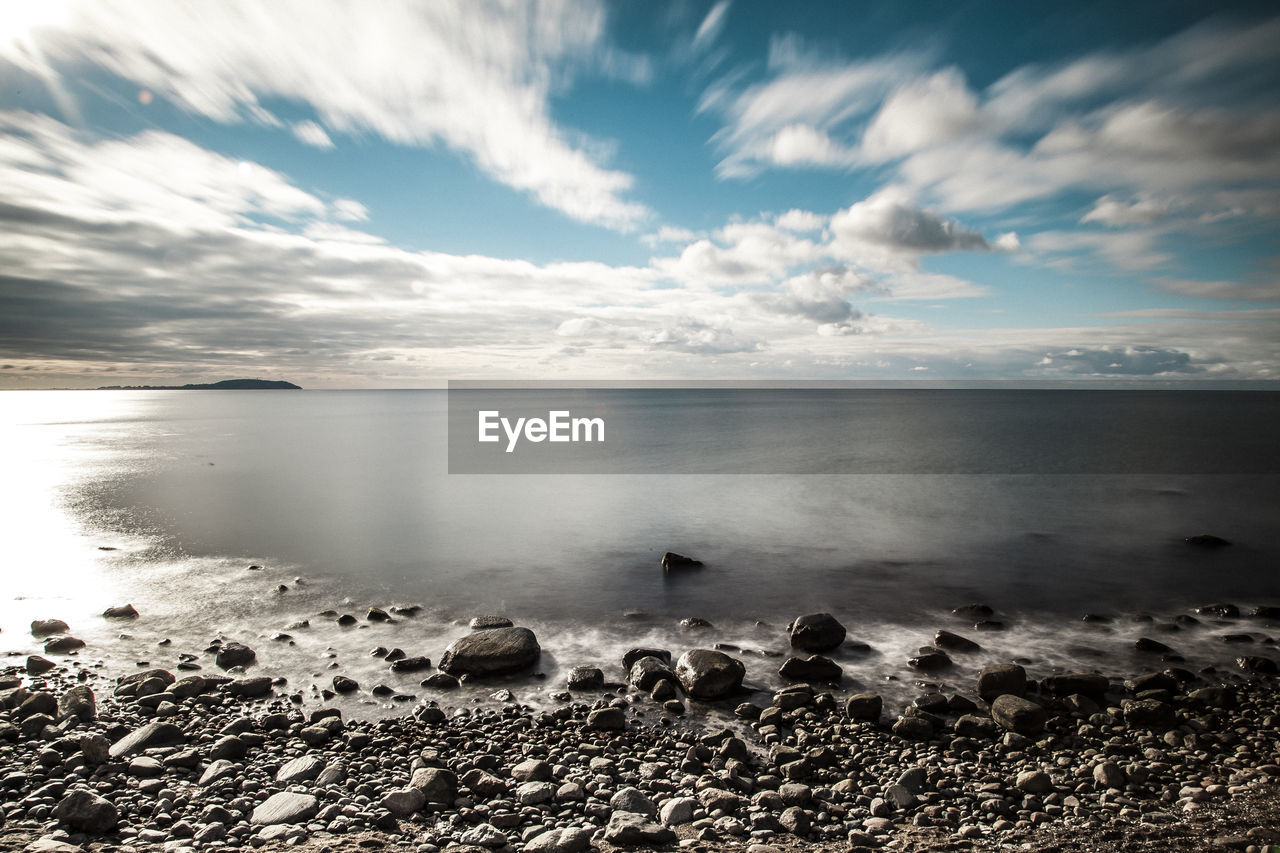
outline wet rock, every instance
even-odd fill
[[[1275,675],[1280,674],[1280,669],[1274,660],[1260,656],[1244,656],[1236,658],[1237,666],[1241,669],[1251,673],[1266,675]]]
[[[253,664],[256,660],[256,652],[248,646],[238,642],[229,642],[222,645],[216,655],[215,662],[218,667],[225,670],[238,666],[247,666]]]
[[[1054,674],[1043,678],[1040,683],[1041,691],[1047,695],[1058,696],[1068,696],[1074,694],[1080,694],[1096,699],[1103,698],[1109,687],[1109,680],[1104,676],[1094,673],[1077,673]]]
[[[660,563],[664,573],[675,569],[692,568],[698,568],[703,566],[702,561],[672,552],[667,552],[662,555]]]
[[[69,631],[69,626],[65,621],[57,619],[49,619],[45,620],[33,620],[30,626],[31,634],[36,637],[45,637],[59,634],[63,634]]]
[[[604,683],[604,672],[598,668],[581,666],[571,669],[566,679],[567,687],[571,690],[590,690],[599,689]]]
[[[966,620],[982,620],[989,619],[994,613],[993,609],[988,605],[979,603],[972,603],[970,604],[961,606],[952,610],[953,614]]]
[[[1240,617],[1240,613],[1239,609],[1236,605],[1227,603],[1217,603],[1196,608],[1196,613],[1203,616],[1211,616],[1223,619],[1235,619]]]
[[[625,715],[622,709],[614,707],[594,709],[589,714],[585,725],[589,729],[604,731],[620,731],[625,729]]]
[[[1122,710],[1125,722],[1131,726],[1156,731],[1166,731],[1175,727],[1176,723],[1176,716],[1173,707],[1164,702],[1152,699],[1138,699],[1122,701]]]
[[[130,619],[138,617],[138,612],[132,604],[127,604],[123,605],[110,607],[105,610],[102,615],[106,618],[117,619]]]
[[[828,613],[817,613],[801,616],[792,623],[789,629],[790,644],[794,647],[810,652],[824,652],[836,649],[844,640],[847,634],[844,626]]]
[[[680,627],[684,630],[704,630],[714,628],[713,624],[708,620],[698,617],[690,617],[681,620]]]
[[[1172,648],[1165,644],[1146,637],[1140,637],[1134,644],[1135,649],[1142,652],[1163,654],[1173,652]]]
[[[318,810],[318,802],[315,796],[290,792],[278,792],[260,804],[253,810],[250,820],[252,825],[266,826],[302,823],[314,817]]]
[[[343,614],[337,618],[336,622],[341,627],[352,627],[358,624],[358,620],[354,615],[348,614]]]
[[[858,693],[850,696],[845,703],[845,713],[851,720],[859,720],[878,721],[881,715],[883,704],[882,698],[878,694],[866,693]]]
[[[954,663],[949,656],[940,650],[931,649],[920,653],[908,659],[907,663],[912,667],[927,672],[933,672],[951,667]]]
[[[650,691],[662,680],[677,681],[676,672],[660,658],[647,656],[637,660],[631,665],[628,677],[630,683],[641,690]]]
[[[440,669],[452,675],[494,675],[522,670],[535,664],[542,652],[533,631],[522,627],[511,627],[479,631],[459,638],[447,648],[440,662]]]
[[[41,675],[48,672],[56,667],[55,663],[45,658],[38,655],[32,655],[27,658],[25,665],[26,672],[30,675]]]
[[[333,688],[338,694],[343,694],[355,692],[359,690],[359,684],[355,680],[343,675],[336,675],[332,680]]]
[[[670,651],[663,649],[633,648],[627,651],[623,657],[623,668],[629,673],[636,662],[645,657],[653,657],[658,659],[667,666],[671,665],[673,659]]]
[[[57,700],[57,717],[59,721],[70,719],[76,719],[82,722],[91,722],[96,716],[97,710],[96,699],[91,688],[84,684],[71,687]]]
[[[1047,716],[1044,708],[1032,701],[1021,697],[1005,694],[995,699],[991,706],[992,718],[1004,729],[1026,736],[1036,735],[1043,731]]]
[[[108,800],[84,788],[71,790],[63,797],[52,810],[51,817],[79,831],[94,835],[106,834],[114,830],[119,818],[117,807]]]
[[[47,654],[63,654],[75,651],[82,648],[86,645],[84,641],[71,636],[58,636],[48,638],[44,644],[44,652]]]
[[[938,630],[933,641],[937,647],[953,651],[966,652],[980,651],[980,644],[947,630]]]
[[[393,621],[391,615],[381,608],[377,607],[370,607],[366,614],[366,621],[375,622],[389,622]]]
[[[1189,545],[1202,548],[1213,549],[1224,547],[1232,544],[1227,540],[1212,534],[1200,534],[1187,537],[1183,540]]]
[[[696,699],[719,699],[740,690],[746,667],[741,662],[721,652],[708,649],[694,649],[683,654],[676,663],[675,672],[686,694]]]
[[[513,627],[514,623],[508,617],[490,614],[477,616],[473,618],[469,621],[469,628],[473,630],[488,630],[492,629]]]
[[[448,690],[460,688],[460,683],[457,677],[446,673],[436,673],[421,681],[419,686],[440,690]]]
[[[896,735],[907,740],[923,741],[932,738],[934,733],[934,726],[929,719],[917,716],[903,716],[894,723],[891,730]]]
[[[424,656],[413,656],[411,657],[401,657],[391,661],[390,667],[392,672],[415,672],[431,668],[431,662],[429,658]]]
[[[827,683],[840,681],[843,675],[843,670],[839,665],[829,658],[819,655],[812,655],[804,659],[793,657],[787,659],[779,669],[779,675],[786,680]]]
[[[272,678],[265,676],[259,676],[250,678],[238,679],[225,684],[226,691],[231,695],[246,698],[258,698],[268,695],[272,689]]]

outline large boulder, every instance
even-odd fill
[[[79,788],[68,792],[57,804],[52,811],[51,816],[78,831],[94,835],[102,835],[114,830],[118,820],[118,812],[116,806],[109,801],[87,789]]]
[[[43,637],[65,633],[69,630],[69,626],[65,621],[57,619],[48,619],[44,620],[36,620],[32,621],[30,628],[32,635],[38,637]]]
[[[1006,694],[996,698],[992,704],[991,709],[993,719],[1006,730],[1027,736],[1039,734],[1043,730],[1047,717],[1045,709],[1037,703],[1021,697]]]
[[[523,626],[483,630],[460,637],[450,644],[441,659],[439,666],[444,672],[457,676],[466,675],[492,675],[518,671],[531,666],[539,659],[541,650],[533,631]]]
[[[612,814],[604,833],[604,840],[615,846],[623,847],[663,845],[675,840],[676,836],[675,832],[668,828],[653,822],[643,815],[622,811],[617,811]]]
[[[707,649],[694,649],[683,654],[677,662],[675,672],[685,691],[690,697],[698,699],[718,699],[736,692],[741,686],[746,671],[743,663],[721,652]]]
[[[835,649],[845,640],[846,629],[830,613],[817,613],[802,616],[796,619],[789,628],[790,643],[793,647],[812,652],[823,652]]]
[[[846,702],[845,713],[851,720],[863,720],[878,721],[881,715],[883,706],[882,697],[877,694],[867,693],[858,693],[850,696]]]
[[[663,680],[673,681],[677,680],[674,670],[659,657],[647,656],[637,660],[631,665],[628,677],[630,682],[640,690],[651,691],[657,683]]]
[[[639,648],[631,648],[623,655],[623,668],[629,672],[636,661],[646,657],[654,657],[659,659],[666,664],[670,665],[672,661],[672,656],[670,651],[663,649]]]
[[[1002,695],[1023,696],[1026,691],[1027,681],[1025,669],[1021,666],[1013,664],[996,664],[985,667],[980,673],[977,685],[977,691],[981,699],[989,703]]]
[[[43,650],[47,654],[63,654],[73,652],[85,646],[85,642],[77,637],[65,636],[56,636],[46,639]]]

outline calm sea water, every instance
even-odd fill
[[[327,682],[333,661],[368,685],[389,677],[367,650],[377,644],[438,657],[462,619],[496,611],[535,628],[543,642],[547,691],[567,665],[616,662],[621,647],[650,641],[679,649],[725,641],[747,649],[749,678],[767,686],[779,661],[753,654],[785,650],[785,623],[802,612],[832,611],[878,654],[842,662],[863,683],[911,677],[902,662],[939,627],[966,630],[948,611],[957,605],[981,600],[997,608],[1010,630],[980,637],[986,649],[954,678],[989,660],[1024,655],[1043,667],[1088,665],[1097,656],[1124,653],[1135,636],[1172,629],[1129,620],[1136,610],[1166,617],[1220,599],[1246,606],[1280,603],[1279,394],[1238,392],[844,391],[675,391],[611,392],[610,419],[642,434],[678,419],[682,428],[626,463],[644,474],[495,476],[448,474],[446,392],[7,392],[0,396],[6,584],[0,607],[0,650],[24,654],[36,648],[25,627],[32,618],[62,617],[90,644],[81,657],[123,666],[138,658],[172,666],[179,651],[197,653],[218,633],[254,644],[262,661],[304,688]],[[329,607],[361,615],[367,606],[422,603],[419,618],[343,632],[315,614]],[[1200,663],[1229,660],[1211,625],[1162,639]],[[664,576],[657,561],[669,549],[703,559],[702,569]],[[132,601],[144,615],[124,625],[100,618],[105,606]],[[1205,531],[1230,539],[1232,548],[1195,550],[1182,539]],[[682,632],[677,622],[693,615],[713,622],[710,632]],[[293,646],[267,637],[304,617],[312,627],[292,630]],[[1086,611],[1117,616],[1109,627],[1083,625]],[[1277,627],[1257,622],[1259,643]]]

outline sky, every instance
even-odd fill
[[[176,383],[239,377],[285,378],[309,388],[436,388],[449,379],[777,379],[1235,382],[1280,379],[1280,14],[1273,3],[750,2],[746,0],[450,2],[0,0],[0,389]]]

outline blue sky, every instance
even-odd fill
[[[248,375],[289,378],[308,387],[429,387],[451,378],[640,379],[1266,380],[1280,378],[1280,97],[1280,20],[1272,4],[761,3],[747,2],[595,3],[87,2],[6,0],[0,20],[0,388],[165,383]]]

